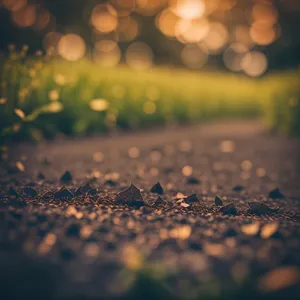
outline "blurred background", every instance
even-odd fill
[[[300,19],[300,1],[295,0],[82,0],[0,0],[1,37],[0,41],[1,61],[1,93],[0,105],[2,137],[14,132],[34,131],[36,136],[54,136],[58,131],[69,135],[103,131],[113,128],[138,128],[148,125],[172,123],[184,123],[220,117],[250,117],[264,115],[268,127],[291,134],[299,134],[299,89],[300,41],[299,37]],[[55,117],[47,116],[41,120],[39,114],[57,113]]]
[[[19,47],[25,44],[29,45],[31,51],[40,50],[46,51],[50,55],[59,55],[65,59],[74,61],[87,56],[100,63],[112,66],[124,61],[134,68],[138,67],[134,61],[142,60],[145,68],[153,64],[163,64],[183,66],[192,69],[210,69],[219,68],[236,72],[243,72],[251,76],[258,76],[270,69],[295,68],[300,65],[300,41],[299,37],[300,19],[300,2],[296,0],[153,0],[112,0],[108,1],[94,0],[0,0],[1,11],[1,52],[6,53],[8,44],[14,44]]]

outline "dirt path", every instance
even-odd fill
[[[11,148],[7,160],[0,164],[0,289],[7,299],[93,299],[114,297],[127,299],[140,298],[146,299],[180,297],[223,299],[232,299],[257,297],[268,298],[295,298],[299,292],[300,268],[300,165],[299,161],[300,145],[299,140],[271,136],[264,132],[259,122],[208,124],[182,128],[172,128],[104,137],[95,137],[76,139],[63,139],[38,145],[23,144]],[[121,203],[116,205],[115,198],[117,193],[128,187],[132,183],[141,190],[144,203],[133,203],[127,193],[120,195]],[[164,191],[159,204],[157,194],[150,192],[151,187],[159,181]],[[56,192],[65,184],[71,196],[67,199],[59,199],[61,194]],[[60,178],[66,170],[70,172],[72,180],[61,183]],[[215,206],[215,195],[222,197],[223,206]],[[88,182],[90,186],[75,192],[78,188]],[[269,192],[277,188],[281,191],[273,193],[269,198]],[[198,197],[184,198],[195,193]],[[227,205],[232,202],[236,211]],[[139,197],[134,189],[134,200]]]

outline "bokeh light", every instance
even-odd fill
[[[130,15],[135,9],[136,7],[136,0],[110,0],[111,3],[116,10],[118,15],[118,16],[122,17]]]
[[[117,43],[111,40],[103,40],[96,43],[94,51],[94,60],[102,66],[105,67],[113,67],[117,65],[120,61],[121,57],[121,52],[119,47]]]
[[[48,32],[44,37],[43,42],[43,46],[45,50],[48,55],[57,55],[58,53],[58,45],[63,35],[61,33],[57,32]]]
[[[208,33],[206,37],[203,42],[204,42],[204,45],[208,48],[211,53],[218,53],[221,51],[228,41],[229,36],[228,31],[225,26],[222,23],[216,22],[210,24]]]
[[[137,38],[140,32],[140,27],[136,20],[132,17],[130,16],[126,16],[128,17],[123,17],[119,18],[119,20],[117,28],[116,27],[118,41],[122,42],[126,42],[131,41]]]
[[[137,70],[146,70],[152,67],[153,61],[153,53],[151,49],[146,43],[140,42],[135,42],[129,46],[126,52],[126,61],[127,63],[132,69]]]
[[[85,55],[86,49],[86,45],[84,41],[79,35],[75,34],[67,34],[61,38],[58,44],[58,52],[60,56],[69,61],[76,61],[83,57]]]
[[[250,30],[250,37],[252,38],[253,42],[259,45],[266,45],[270,44],[275,41],[276,37],[276,31],[274,27],[273,27],[262,29],[257,28],[254,24],[253,24]]]
[[[49,24],[51,20],[51,15],[48,10],[44,9],[39,9],[41,10],[38,10],[37,16],[34,24],[34,28],[37,30],[44,30]]]
[[[1,4],[10,11],[15,12],[21,9],[27,5],[28,1],[26,0],[3,0]]]
[[[146,16],[152,16],[156,14],[166,5],[168,0],[136,0],[136,9],[135,11],[140,14]]]
[[[204,1],[200,0],[170,0],[169,3],[171,9],[175,14],[181,18],[188,19],[195,19],[199,18],[203,16],[205,12],[205,5]]]
[[[209,31],[209,23],[206,19],[202,19],[190,20],[182,19],[177,23],[176,30],[176,34],[177,38],[180,42],[187,43],[197,43],[203,40],[207,35]]]
[[[29,27],[33,25],[36,19],[36,8],[34,5],[30,4],[29,4],[20,9],[12,11],[12,20],[14,23],[16,25],[20,27]]]
[[[94,27],[99,33],[107,33],[111,32],[115,30],[118,24],[117,12],[114,7],[108,4],[97,4],[99,5],[95,6],[92,12],[91,17],[91,23]]]
[[[97,111],[106,111],[108,109],[109,105],[108,101],[104,99],[100,99],[102,98],[98,99],[93,99],[89,104],[89,106],[92,110]]]
[[[175,37],[176,35],[176,27],[178,23],[180,20],[180,18],[174,14],[171,10],[167,9],[165,9],[157,16],[156,21],[156,25],[163,34],[169,37]]]
[[[243,44],[237,43],[233,43],[224,51],[223,56],[224,63],[227,68],[232,71],[239,71],[242,69],[241,62],[245,54],[248,50],[247,46]]]
[[[207,62],[208,56],[207,50],[203,47],[201,48],[196,45],[186,45],[183,49],[181,53],[181,57],[183,62],[188,68],[195,69],[200,69]]]
[[[257,77],[261,75],[267,70],[268,64],[266,56],[262,52],[257,51],[253,51],[246,53],[241,62],[242,70],[248,75],[252,77]]]

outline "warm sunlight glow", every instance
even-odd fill
[[[58,47],[58,53],[65,59],[71,61],[76,61],[83,57],[85,54],[86,50],[86,46],[84,41],[79,35],[75,34],[68,34],[64,36],[63,36],[59,42]]]

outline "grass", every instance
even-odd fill
[[[1,71],[0,132],[2,141],[16,137],[32,137],[37,140],[46,137],[52,137],[59,133],[74,135],[79,135],[119,129],[135,129],[150,126],[177,123],[182,124],[222,118],[250,118],[264,115],[267,126],[281,132],[300,136],[300,112],[298,79],[299,71],[269,75],[259,79],[252,79],[242,76],[225,73],[210,72],[202,73],[161,67],[139,73],[123,66],[111,69],[104,69],[87,60],[83,60],[73,63],[46,57],[26,57],[26,49],[18,53],[12,50],[9,57],[3,60],[0,65]]]

